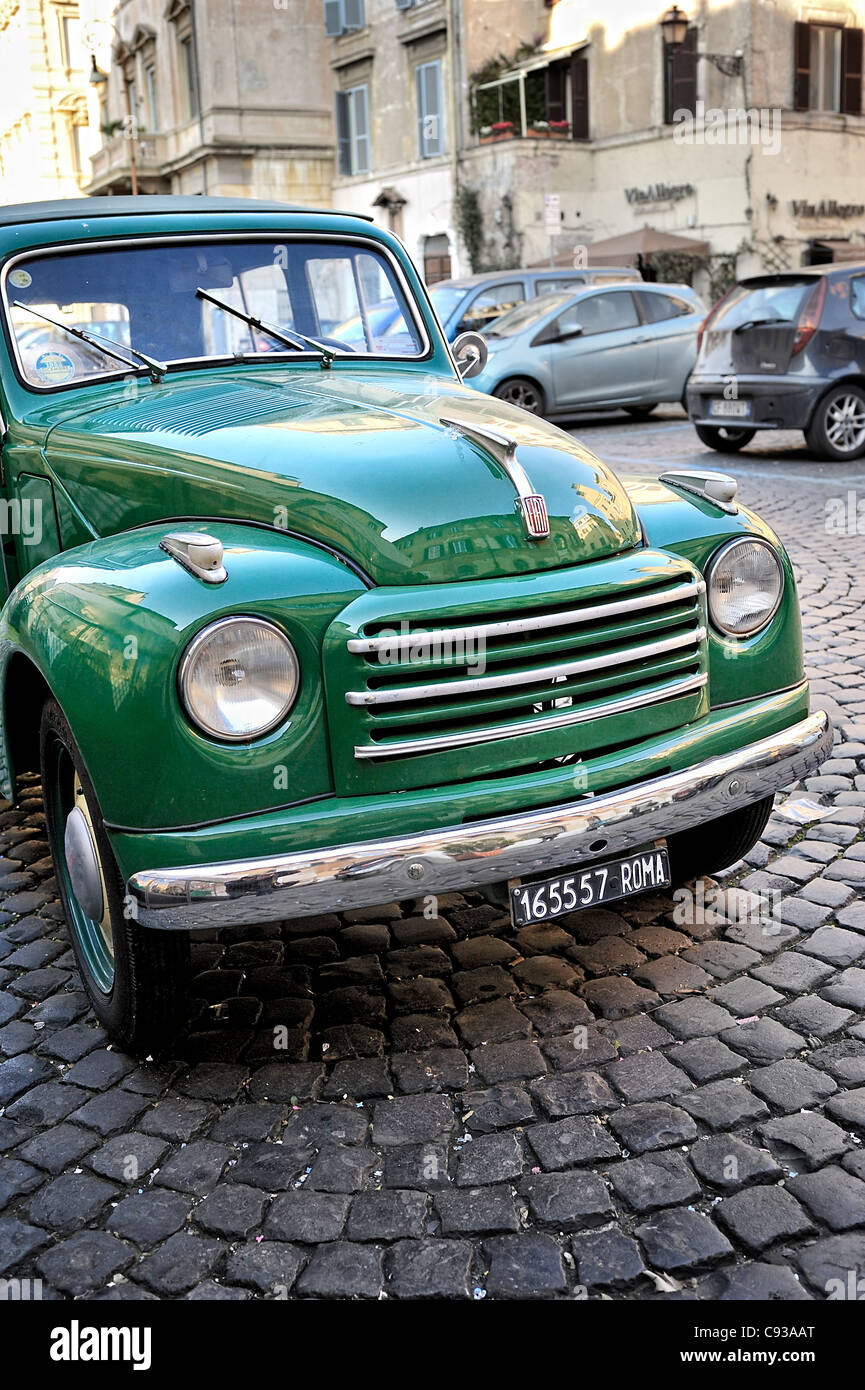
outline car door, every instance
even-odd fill
[[[509,279],[481,288],[464,310],[457,328],[457,332],[471,331],[482,332],[491,325],[496,318],[525,301],[526,295],[524,283],[519,279]]]
[[[656,378],[653,389],[657,394],[657,400],[680,401],[687,378],[696,362],[696,345],[697,333],[702,319],[700,306],[678,294],[641,289],[635,291],[646,323],[652,327],[657,350],[655,365]]]
[[[583,297],[563,312],[558,321],[559,340],[550,344],[551,365],[556,409],[649,400],[655,378],[656,347],[652,327],[641,321],[634,295],[630,288],[600,291]]]

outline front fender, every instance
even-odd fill
[[[740,505],[735,514],[726,513],[710,501],[676,491],[650,476],[622,479],[642,523],[650,546],[682,555],[704,573],[711,557],[722,544],[738,537],[753,535],[769,540],[777,551],[784,571],[785,587],[780,609],[765,629],[748,639],[728,639],[710,625],[708,641],[709,657],[709,687],[711,708],[717,708],[791,688],[804,680],[804,667],[800,612],[793,569],[788,555],[776,533],[755,513]]]
[[[64,711],[74,733],[108,825],[133,829],[179,828],[229,819],[332,793],[321,667],[321,637],[336,614],[365,588],[360,579],[334,555],[278,531],[237,522],[186,523],[181,529],[205,530],[223,540],[228,581],[211,586],[187,572],[158,547],[161,537],[178,525],[167,522],[122,533],[73,549],[34,569],[15,588],[0,617],[0,784],[5,795],[12,797],[15,779],[16,720],[35,717],[15,699],[16,672],[36,668]],[[195,730],[181,710],[176,683],[179,660],[192,636],[211,621],[236,614],[258,615],[282,627],[296,648],[301,668],[301,688],[286,724],[261,740],[242,745],[220,743]]]

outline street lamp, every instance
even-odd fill
[[[135,140],[137,133],[137,121],[132,111],[128,84],[124,81],[123,85],[126,109],[126,117],[124,123],[125,134],[129,144],[131,190],[132,196],[137,196],[139,191],[136,159]],[[89,83],[96,88],[103,89],[109,80],[109,75],[97,67],[95,53],[91,53],[91,68],[89,78]]]
[[[660,26],[664,42],[674,54],[684,42],[689,26],[688,16],[675,4],[661,17]],[[732,55],[703,52],[696,52],[693,57],[707,59],[720,71],[728,76],[737,76],[743,72],[743,55],[741,50]]]

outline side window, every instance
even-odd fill
[[[584,277],[554,278],[540,279],[535,282],[535,295],[540,296],[548,293],[563,292],[580,287],[586,283]]]
[[[525,300],[525,290],[520,282],[497,284],[480,292],[470,304],[459,325],[459,331],[481,331],[495,319]]]
[[[659,322],[695,312],[695,308],[685,300],[679,297],[660,293],[639,292],[640,303],[647,322],[652,323]]]
[[[852,278],[850,282],[850,304],[852,312],[857,318],[865,319],[865,276],[860,275]]]
[[[588,296],[564,312],[559,321],[559,331],[564,332],[578,324],[582,327],[584,336],[614,331],[638,326],[639,322],[632,294],[628,291],[618,291],[613,293]]]

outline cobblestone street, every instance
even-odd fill
[[[0,1277],[41,1278],[43,1297],[68,1299],[441,1298],[819,1299],[865,1275],[865,717],[862,536],[826,527],[827,500],[865,494],[865,468],[815,464],[795,436],[763,437],[739,457],[705,451],[676,407],[645,422],[590,419],[573,431],[622,473],[701,464],[736,474],[742,499],[775,526],[792,553],[799,580],[814,707],[827,707],[837,730],[833,757],[802,792],[834,811],[804,827],[775,814],[746,862],[725,874],[710,913],[678,912],[671,895],[657,894],[512,932],[507,914],[472,893],[439,899],[440,916],[428,919],[412,902],[194,939],[191,1027],[169,1058],[141,1062],[108,1045],[81,993],[54,888],[36,780],[18,807],[0,811]]]

